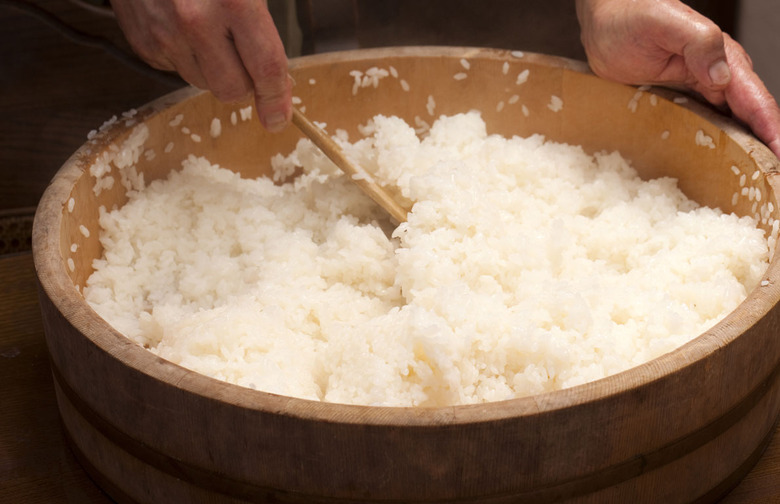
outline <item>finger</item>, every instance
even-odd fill
[[[270,14],[266,9],[257,8],[251,16],[247,16],[235,25],[233,32],[236,48],[245,68],[252,80],[256,106],[259,118],[264,127],[270,131],[280,131],[286,127],[291,118],[291,85],[288,75],[287,59],[282,43]]]
[[[733,74],[732,81],[725,91],[726,100],[734,115],[748,126],[758,138],[768,145],[775,155],[780,156],[780,109],[776,101],[758,76],[753,70],[752,63],[741,46],[727,35],[725,39],[727,51]]]
[[[678,67],[673,70],[677,77],[668,77],[690,85],[697,84],[702,88],[714,91],[723,90],[728,84],[731,78],[731,71],[727,61],[722,32],[714,22],[676,0],[672,4],[674,8],[665,13],[664,19],[658,19],[658,29],[662,32],[658,39],[666,50],[683,57],[685,69]]]
[[[207,87],[221,102],[235,102],[245,98],[253,91],[253,83],[238,54],[233,41],[227,28],[211,27],[207,30],[196,30],[191,39],[192,49],[195,53],[200,73],[205,81]]]

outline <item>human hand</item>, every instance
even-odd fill
[[[226,102],[239,101],[253,94],[259,119],[265,128],[271,131],[279,131],[285,128],[291,117],[291,87],[284,48],[265,2],[261,0],[244,0],[195,2],[183,0],[112,0],[112,5],[121,29],[137,54],[156,69],[176,71],[186,81],[196,87],[209,90],[220,100]]]
[[[647,84],[686,88],[698,93],[715,106],[727,105],[736,117],[748,125],[757,137],[767,144],[776,155],[780,158],[780,108],[752,67],[752,62],[743,48],[728,35],[724,33],[710,20],[677,0],[577,0],[577,12],[582,31],[582,40],[591,68],[599,76],[627,84]]]

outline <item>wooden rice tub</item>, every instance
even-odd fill
[[[300,135],[293,127],[278,136],[265,133],[255,120],[243,120],[240,105],[223,105],[207,93],[184,88],[108,125],[65,163],[42,198],[35,221],[33,243],[48,348],[61,416],[74,452],[91,475],[117,502],[304,502],[308,503],[491,502],[713,502],[736,484],[761,455],[780,413],[779,265],[774,259],[761,285],[727,319],[678,350],[613,377],[557,392],[491,404],[425,409],[361,407],[319,403],[274,395],[216,381],[165,361],[126,339],[92,311],[79,293],[100,251],[96,209],[125,202],[124,189],[119,181],[96,196],[89,170],[99,156],[122,144],[141,121],[151,132],[136,165],[147,181],[164,176],[192,152],[251,177],[265,174],[271,154],[291,151]],[[661,90],[641,90],[597,79],[580,63],[540,55],[471,48],[395,48],[320,55],[291,61],[295,93],[311,118],[359,136],[356,126],[378,113],[399,115],[411,123],[433,122],[425,107],[431,95],[435,100],[435,116],[480,108],[491,132],[507,135],[541,133],[553,140],[581,144],[589,151],[620,150],[646,177],[677,176],[684,191],[699,202],[742,214],[758,215],[770,239],[776,239],[778,214],[777,159],[758,141],[733,122],[696,103],[674,103],[675,94]],[[357,83],[351,70],[364,72],[373,66],[389,71],[376,85]],[[210,134],[214,117],[223,130],[216,138]],[[527,82],[517,84],[518,74],[529,69]],[[562,109],[554,110],[554,96],[561,99]]]

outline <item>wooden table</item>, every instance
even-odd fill
[[[67,447],[59,419],[49,366],[38,302],[32,253],[23,253],[0,255],[0,503],[50,504],[55,503],[89,504],[113,502],[89,478]],[[776,432],[771,443],[757,465],[722,502],[726,504],[780,503],[780,436]]]

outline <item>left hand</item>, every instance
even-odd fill
[[[727,105],[735,116],[744,122],[780,158],[780,109],[771,94],[753,69],[752,61],[742,47],[710,20],[677,0],[577,0],[577,11],[582,31],[582,40],[592,71],[602,77],[627,84],[645,84],[681,87],[698,93],[715,106]]]

